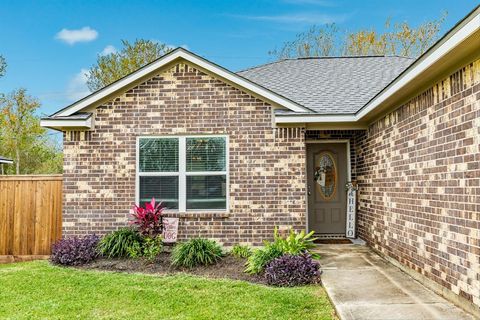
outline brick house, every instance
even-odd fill
[[[137,71],[42,120],[42,125],[62,131],[64,139],[64,196],[63,235],[103,234],[126,224],[132,203],[148,201],[152,197],[163,200],[169,209],[167,215],[180,218],[179,237],[202,236],[217,239],[227,245],[238,243],[258,244],[271,237],[274,226],[312,230],[325,237],[359,237],[384,256],[444,296],[476,312],[480,305],[480,11],[478,7],[417,60],[400,57],[333,57],[284,60],[233,73],[180,47]],[[356,209],[346,205],[354,193],[356,185]]]

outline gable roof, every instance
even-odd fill
[[[470,62],[474,56],[478,58],[480,50],[480,6],[477,6],[422,55],[416,60],[394,56],[388,57],[380,56],[294,59],[281,61],[241,71],[236,74],[182,48],[178,48],[142,68],[78,101],[46,118],[41,120],[41,126],[57,129],[69,128],[88,129],[92,127],[94,119],[85,111],[113,98],[121,92],[150,77],[162,67],[177,60],[183,59],[204,70],[214,74],[221,79],[277,106],[283,107],[288,110],[275,109],[275,123],[332,123],[356,124],[363,126],[389,109],[401,104],[428,87],[441,76]]]
[[[357,56],[355,57],[324,57],[287,59],[238,72],[243,77],[260,84],[313,110],[318,114],[352,114],[356,112],[412,63],[415,59],[393,56]]]
[[[57,112],[51,115],[50,119],[61,117],[67,117],[100,103],[106,98],[110,97],[114,94],[120,92],[133,83],[155,73],[158,70],[164,66],[176,60],[183,59],[208,71],[218,76],[267,100],[296,112],[304,112],[309,110],[298,103],[291,100],[279,94],[261,86],[199,56],[183,48],[177,48],[172,51],[132,73],[95,92]]]

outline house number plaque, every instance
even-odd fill
[[[348,238],[356,238],[356,192],[358,188],[353,183],[349,182],[347,185],[347,203],[346,236]]]

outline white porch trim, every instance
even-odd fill
[[[92,129],[93,125],[93,117],[89,117],[88,119],[40,119],[40,126],[57,130],[61,130],[64,128],[70,128],[68,129],[76,128],[82,130],[87,130]]]

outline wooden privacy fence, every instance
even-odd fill
[[[26,260],[44,257],[51,253],[51,246],[57,239],[61,238],[62,218],[62,175],[0,176],[0,262],[20,260]]]

